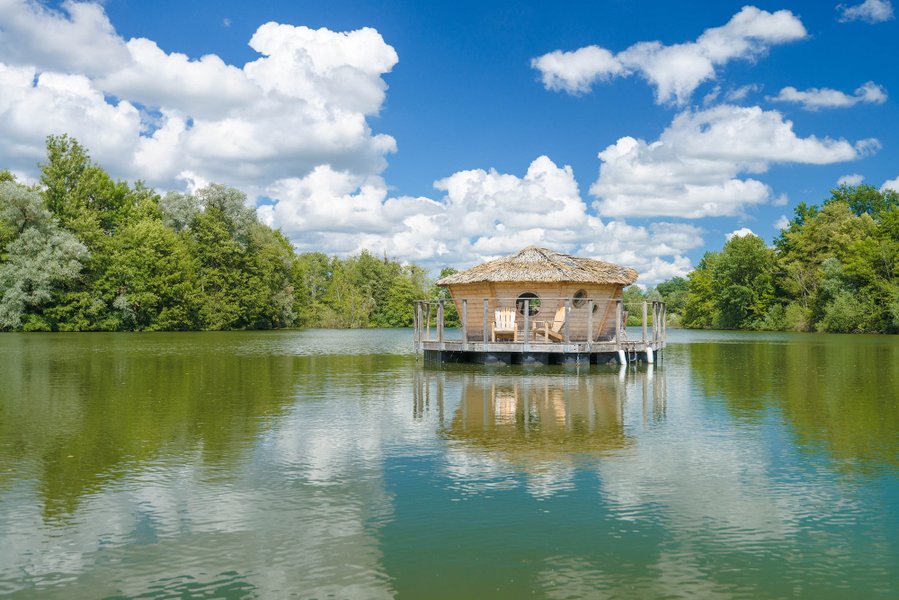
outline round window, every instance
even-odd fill
[[[539,297],[535,294],[530,292],[526,292],[517,297],[516,304],[517,312],[524,317],[525,311],[525,306],[528,305],[528,312],[529,316],[533,316],[539,311],[540,303]]]
[[[580,289],[573,295],[573,306],[576,308],[581,308],[586,304],[587,300],[587,293],[584,289]]]

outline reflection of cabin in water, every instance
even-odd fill
[[[476,458],[469,464],[481,464],[483,459],[522,466],[527,470],[552,462],[577,460],[586,453],[616,452],[633,444],[633,438],[628,434],[627,419],[658,423],[667,417],[667,388],[664,370],[647,369],[575,374],[535,372],[515,374],[492,373],[487,375],[466,369],[420,370],[416,372],[413,390],[413,417],[418,420],[433,419],[446,439],[455,441],[454,450]],[[630,403],[632,410],[625,410]]]
[[[482,378],[469,376],[464,377],[459,406],[446,433],[448,437],[495,450],[516,454],[557,456],[564,453],[622,449],[627,445],[623,420],[624,387],[613,374],[597,380],[596,376],[567,378],[556,376],[494,376]]]
[[[512,254],[442,278],[436,284],[449,289],[461,323],[461,339],[454,339],[445,329],[445,306],[443,300],[415,302],[415,348],[423,351],[426,359],[444,362],[478,362],[496,364],[528,364],[605,362],[615,357],[623,363],[629,354],[643,353],[650,363],[653,353],[665,347],[665,306],[662,302],[643,303],[638,312],[643,332],[639,339],[628,340],[626,327],[628,313],[622,302],[622,289],[637,279],[637,271],[598,260],[578,257],[531,246]]]

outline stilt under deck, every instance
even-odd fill
[[[491,365],[548,365],[552,364],[579,365],[632,362],[637,361],[654,362],[656,355],[666,347],[666,308],[664,302],[643,302],[637,307],[640,320],[640,334],[638,339],[629,339],[626,325],[628,314],[622,300],[614,300],[614,327],[598,323],[595,329],[592,317],[592,299],[588,306],[586,327],[578,331],[570,331],[567,317],[556,334],[562,340],[556,341],[541,333],[540,324],[543,319],[530,319],[530,310],[526,303],[521,312],[513,339],[497,339],[491,332],[495,307],[503,306],[504,299],[485,298],[477,313],[484,315],[476,330],[465,324],[470,323],[468,301],[463,299],[460,304],[461,328],[447,329],[445,325],[446,301],[416,301],[415,306],[414,342],[416,351],[422,353],[426,363],[471,363]],[[566,307],[566,315],[570,315],[571,299],[559,299]]]

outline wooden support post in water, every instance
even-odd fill
[[[565,311],[564,334],[564,343],[569,345],[570,341],[570,320],[571,304],[571,300],[567,298],[565,301]]]
[[[642,307],[642,337],[644,344],[647,339],[647,302],[643,300]]]
[[[442,343],[444,340],[444,300],[440,300],[438,303],[437,314],[437,321],[436,325],[437,327],[437,331],[438,341]]]
[[[588,333],[587,340],[588,344],[592,346],[593,340],[593,312],[594,302],[592,298],[587,301],[587,325]]]
[[[463,348],[467,350],[468,336],[467,309],[467,299],[462,299],[462,315],[461,324],[462,334]]]
[[[489,341],[488,334],[488,328],[489,306],[489,299],[484,298],[483,319],[483,341],[485,344]]]

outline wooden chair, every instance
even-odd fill
[[[495,312],[495,320],[491,327],[491,340],[495,343],[498,339],[510,339],[517,342],[516,311],[513,309],[497,309]]]
[[[539,321],[535,322],[536,334],[543,335],[547,342],[555,341],[559,342],[563,341],[564,337],[562,330],[565,324],[566,316],[566,306],[561,306],[556,312],[552,321]]]

